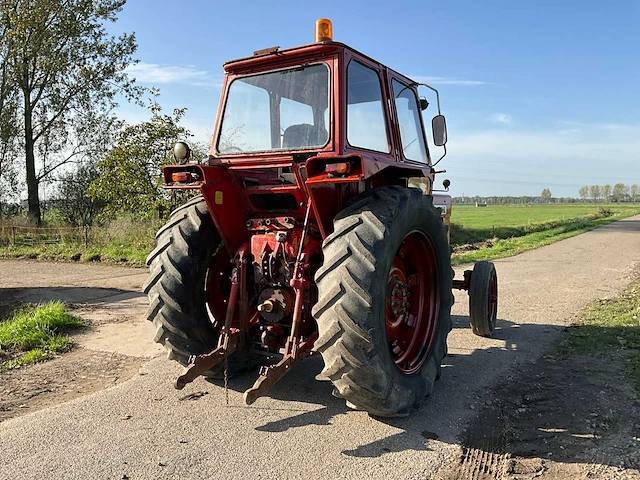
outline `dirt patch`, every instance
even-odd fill
[[[19,261],[2,261],[0,266],[6,275],[0,275],[0,321],[9,317],[14,309],[26,304],[35,304],[52,300],[62,300],[68,305],[72,313],[88,321],[88,327],[72,335],[72,340],[79,346],[72,351],[49,361],[18,369],[0,372],[0,421],[68,401],[121,383],[136,375],[141,365],[154,356],[162,354],[162,348],[152,341],[154,333],[153,326],[143,317],[147,306],[146,296],[139,292],[147,271],[94,265],[51,264]]]
[[[122,383],[137,374],[141,365],[148,359],[132,357],[116,353],[102,352],[79,348],[52,360],[19,369],[0,372],[0,421],[15,417],[61,403]]]
[[[613,361],[593,356],[577,356],[565,360],[546,356],[504,381],[478,400],[481,405],[476,416],[468,425],[461,439],[461,452],[458,463],[446,465],[433,479],[450,480],[461,478],[513,480],[536,479],[640,479],[640,400],[623,373],[623,358]]]

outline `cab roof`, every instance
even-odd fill
[[[254,55],[226,61],[222,64],[225,72],[233,74],[245,74],[263,71],[271,66],[278,66],[282,63],[295,63],[296,60],[303,60],[312,61],[332,54],[348,52],[364,58],[375,64],[381,69],[387,69],[405,79],[412,84],[419,83],[377,61],[369,56],[341,42],[329,41],[325,41],[281,49],[278,47],[272,47],[256,51]]]

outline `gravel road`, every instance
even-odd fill
[[[250,408],[242,405],[242,391],[253,382],[254,376],[230,382],[230,403],[227,407],[223,388],[200,379],[179,392],[171,387],[180,366],[163,358],[150,342],[153,335],[141,318],[146,299],[136,294],[146,276],[145,271],[103,266],[0,261],[0,292],[8,289],[25,300],[59,298],[84,304],[85,314],[98,321],[106,315],[122,315],[127,321],[111,325],[99,337],[82,340],[87,347],[149,357],[137,376],[117,386],[82,398],[0,423],[0,479],[45,478],[83,479],[331,478],[428,478],[442,462],[454,459],[458,450],[456,442],[461,426],[485,400],[484,391],[509,371],[537,358],[589,300],[615,295],[630,282],[630,271],[640,263],[640,215],[558,243],[496,262],[500,285],[498,328],[493,339],[475,337],[468,326],[466,293],[456,295],[454,326],[449,338],[449,356],[433,395],[421,409],[406,419],[381,420],[347,409],[342,401],[331,396],[331,383],[314,379],[321,369],[321,358],[307,359]],[[186,393],[209,392],[192,400],[180,400]]]

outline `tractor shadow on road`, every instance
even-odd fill
[[[323,367],[322,358],[318,355],[306,359],[295,366],[292,372],[284,377],[266,393],[269,398],[285,402],[301,402],[316,405],[322,405],[322,407],[311,411],[305,406],[281,409],[300,413],[256,427],[257,431],[274,432],[284,432],[290,429],[312,425],[330,425],[335,417],[345,414],[351,411],[342,399],[337,398],[332,395],[333,387],[330,381],[317,379]],[[257,372],[229,379],[229,388],[238,392],[242,392],[251,387],[257,377]],[[259,398],[255,405],[249,408],[267,409],[274,410],[269,407],[264,407]],[[223,379],[209,380],[218,385],[223,387]]]
[[[47,287],[30,287],[8,288],[0,288],[0,302],[7,304],[32,303],[32,304],[58,300],[62,301],[68,304],[82,304],[86,305],[107,304],[144,297],[147,296],[140,292],[115,288],[71,286],[49,286]]]
[[[492,340],[504,340],[503,345],[477,348],[466,354],[459,353],[448,356],[443,363],[442,377],[423,406],[407,418],[378,420],[403,431],[342,452],[346,455],[361,457],[377,457],[389,452],[408,450],[428,450],[429,440],[435,439],[462,447],[460,461],[442,475],[445,479],[463,478],[474,469],[495,474],[497,479],[503,473],[539,475],[548,470],[552,478],[573,478],[573,469],[590,472],[596,478],[607,468],[640,468],[640,451],[637,446],[640,435],[640,401],[624,373],[624,360],[608,361],[596,356],[563,356],[550,347],[557,336],[548,334],[564,327],[536,324],[519,325],[501,319]],[[468,316],[456,316],[453,328],[468,328]],[[500,374],[492,376],[487,374],[492,371]]]
[[[548,342],[547,337],[554,338],[559,327],[536,324],[519,325],[506,320],[499,320],[493,339],[480,339],[471,333],[468,316],[452,316],[454,330],[450,336],[450,351],[455,351],[444,359],[441,379],[435,384],[434,391],[421,408],[404,418],[375,418],[400,431],[341,453],[357,457],[377,457],[387,453],[408,450],[430,450],[429,441],[437,439],[450,443],[457,443],[462,424],[480,408],[484,401],[477,396],[483,394],[483,388],[495,382],[497,371],[505,371],[521,359],[531,358],[533,352],[542,352]],[[295,367],[295,373],[286,376],[270,390],[268,396],[278,400],[319,404],[325,406],[312,411],[306,411],[256,427],[258,431],[284,432],[290,429],[311,425],[328,426],[333,424],[336,417],[349,414],[362,415],[348,408],[343,400],[332,396],[332,383],[315,379],[323,367],[322,358],[315,357],[304,361]],[[256,376],[248,375],[230,381],[230,388],[241,391],[251,386]],[[467,341],[471,342],[477,348],[465,349]]]
[[[377,418],[375,419],[401,431],[350,450],[344,450],[343,454],[356,457],[377,457],[391,452],[431,450],[428,441],[437,440],[458,445],[460,431],[465,422],[477,412],[485,400],[479,397],[484,394],[484,388],[496,380],[496,371],[506,370],[523,358],[531,355],[529,345],[534,337],[542,338],[558,328],[547,325],[517,324],[503,319],[498,321],[498,325],[491,339],[482,339],[473,335],[470,328],[468,316],[452,315],[453,330],[449,338],[449,354],[443,361],[441,378],[436,382],[432,393],[421,407],[407,417],[399,418]],[[468,341],[476,348],[466,347]]]
[[[420,408],[406,418],[374,418],[390,428],[386,435],[378,435],[378,439],[341,451],[346,456],[373,458],[396,452],[432,450],[431,440],[462,446],[460,464],[466,467],[478,457],[508,463],[510,458],[520,459],[514,468],[530,468],[521,462],[531,461],[538,470],[542,461],[575,464],[619,465],[619,456],[608,453],[613,450],[637,449],[632,437],[640,437],[640,423],[624,422],[625,417],[640,418],[640,402],[628,401],[627,384],[620,380],[619,365],[587,359],[561,359],[549,357],[549,349],[564,327],[544,324],[518,324],[501,318],[492,339],[477,338],[471,333],[468,316],[453,316],[453,329],[449,338],[450,353],[443,362],[442,374],[431,395]],[[288,409],[291,415],[256,426],[257,431],[281,433],[292,429],[311,425],[340,430],[354,423],[340,421],[339,416],[364,414],[348,408],[343,400],[332,396],[332,383],[315,379],[324,365],[320,357],[312,357],[298,365],[269,391],[269,397],[287,402],[303,403],[300,407]],[[249,375],[231,380],[229,387],[240,392],[251,386],[256,377]],[[322,407],[309,411],[305,404]],[[449,478],[459,478],[457,469]],[[610,432],[616,439],[612,445]]]

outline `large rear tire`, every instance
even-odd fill
[[[393,186],[386,186],[364,193],[338,215],[334,222],[334,231],[323,243],[324,263],[315,276],[319,299],[312,311],[320,329],[316,349],[321,352],[325,363],[323,374],[332,380],[336,395],[347,400],[348,405],[382,416],[404,416],[422,403],[432,390],[434,382],[440,375],[441,363],[447,352],[446,340],[451,327],[450,311],[453,299],[450,253],[445,226],[430,196],[423,195],[420,190]]]
[[[202,196],[198,196],[172,212],[168,221],[156,234],[156,246],[147,258],[150,274],[143,291],[148,294],[150,307],[147,312],[147,319],[153,322],[156,331],[154,340],[166,347],[169,357],[184,365],[188,365],[190,356],[208,353],[216,348],[221,324],[213,315],[212,310],[217,308],[219,317],[221,300],[221,289],[207,293],[207,288],[213,291],[223,280],[224,273],[220,269],[220,265],[229,266],[229,258],[221,247],[221,240]],[[229,356],[229,373],[235,374],[250,370],[256,365],[255,358],[247,352],[237,352]],[[204,375],[208,377],[220,377],[224,371],[222,363]]]

